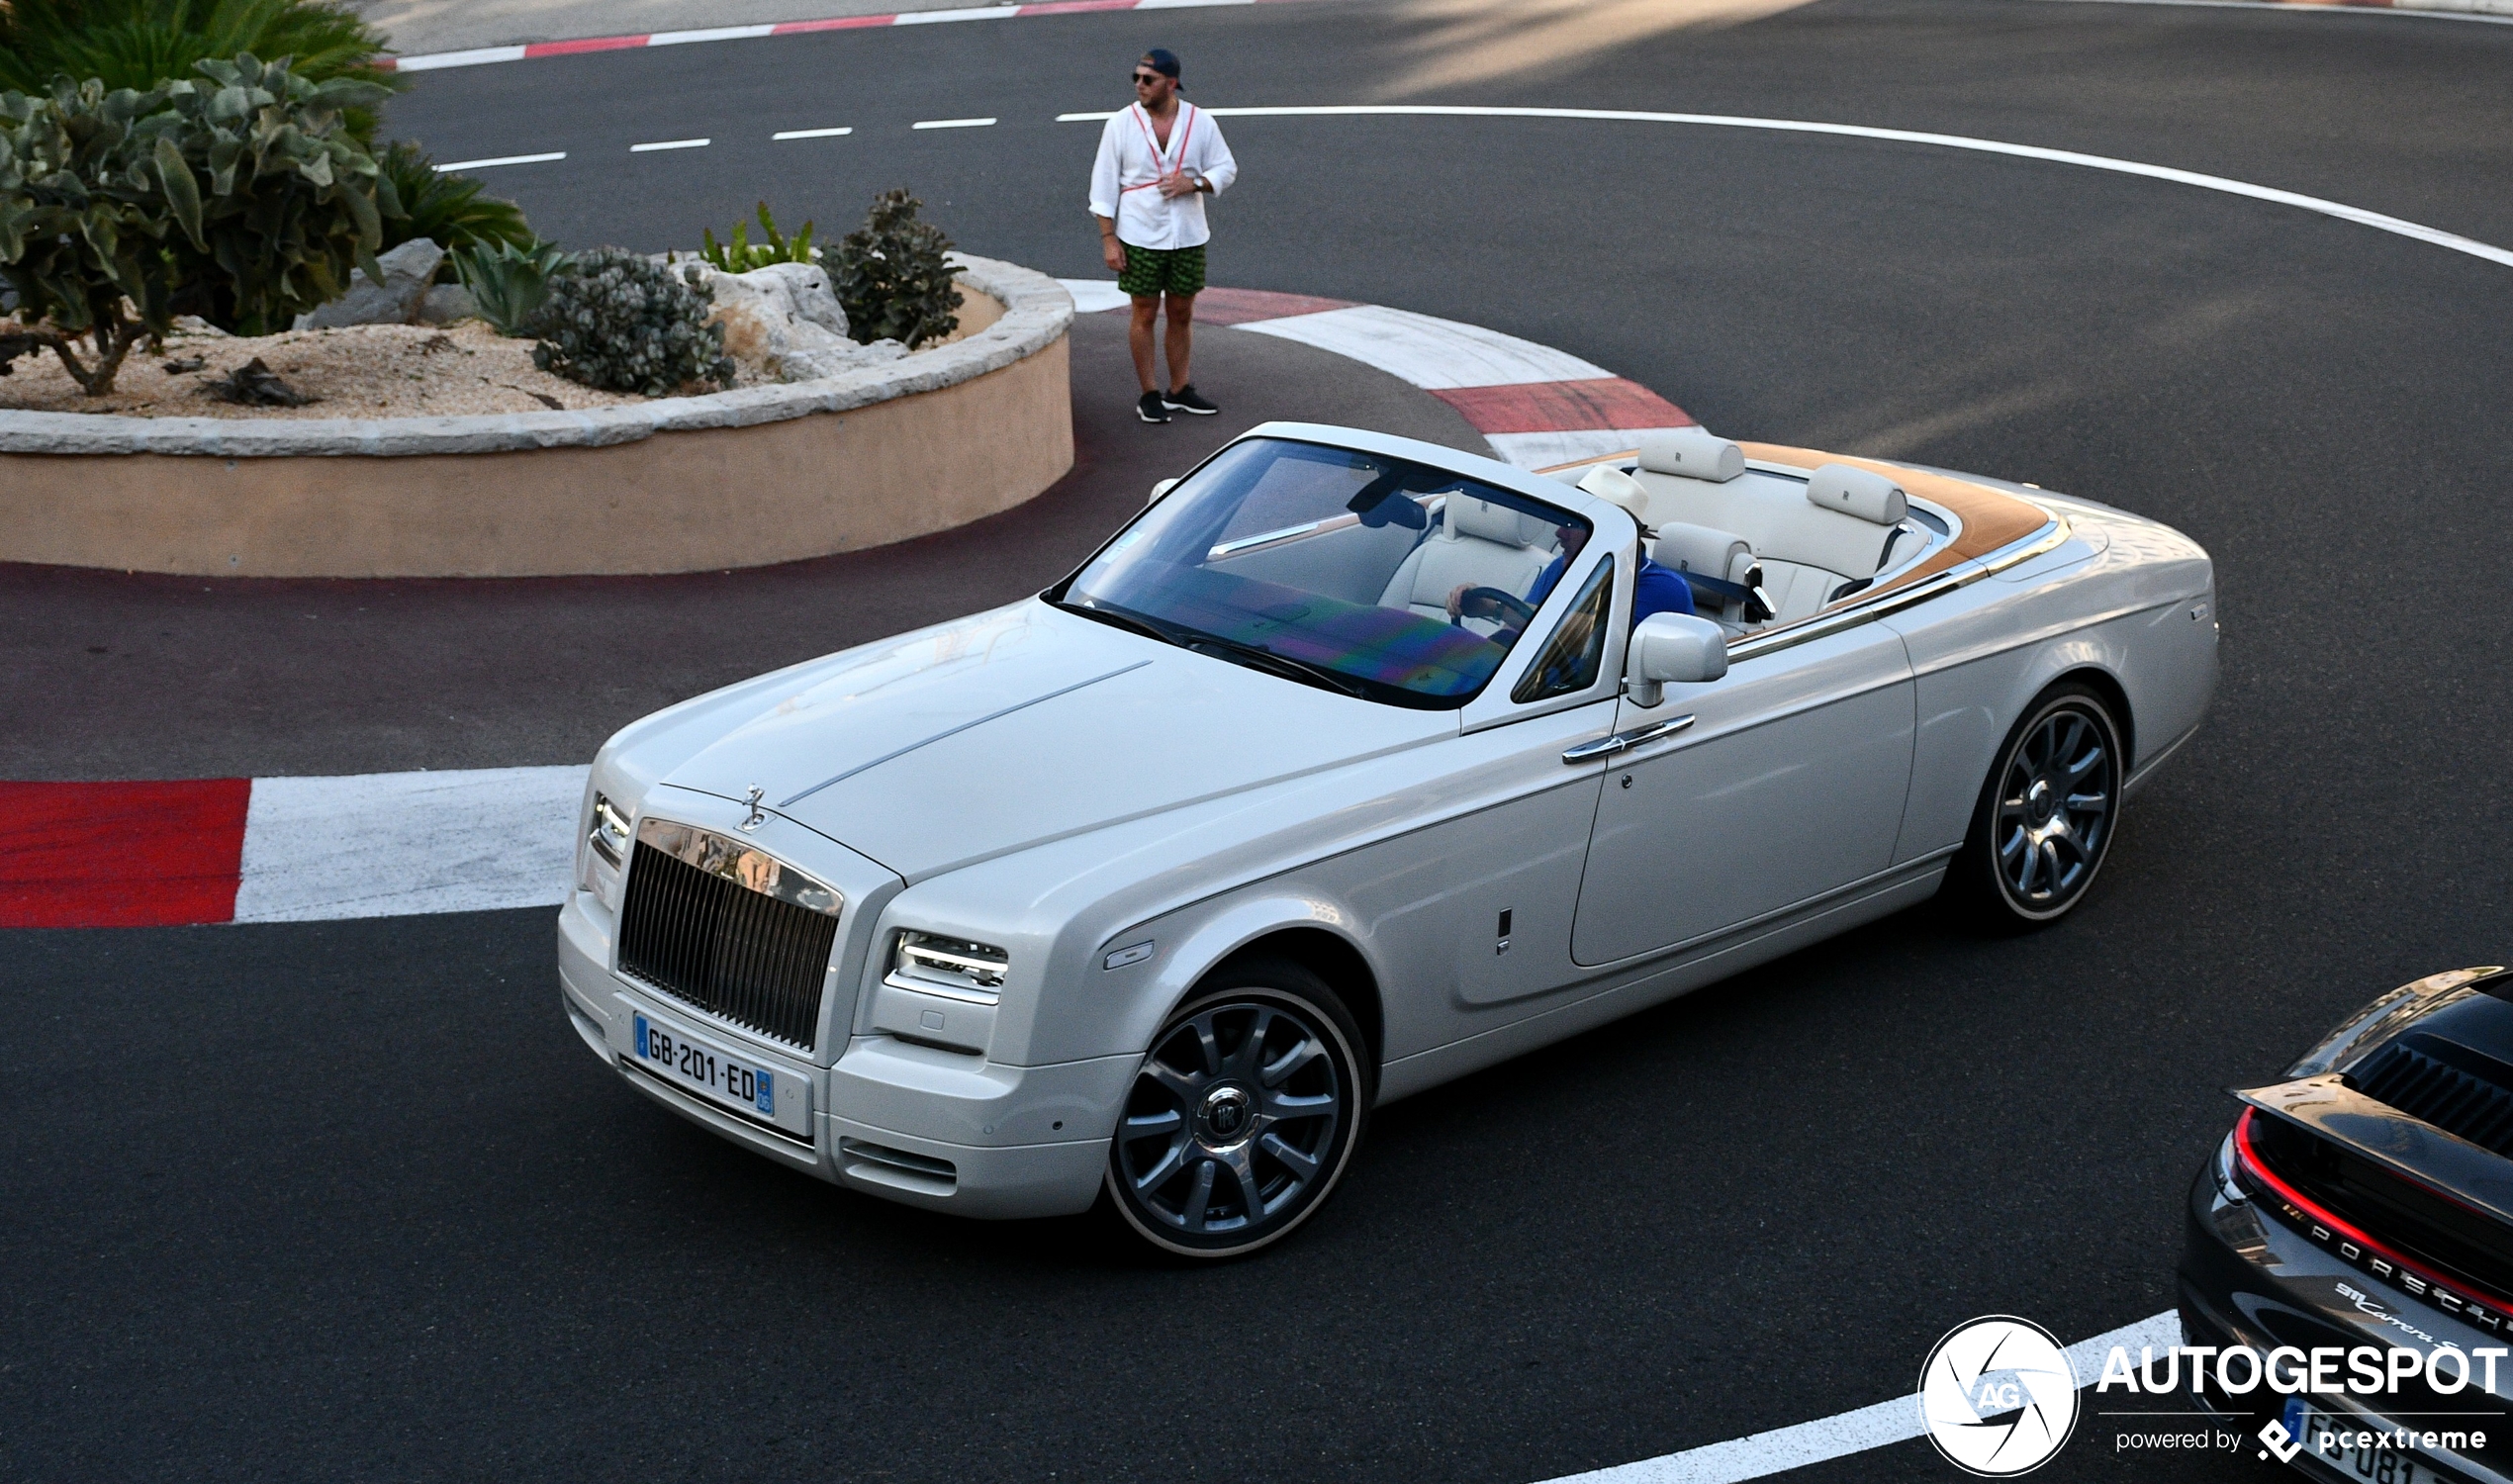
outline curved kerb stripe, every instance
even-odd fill
[[[1393,116],[1542,119],[1679,125],[1840,137],[1939,147],[2062,164],[2170,182],[2307,211],[2456,251],[2513,268],[2513,251],[2402,219],[2338,202],[2215,175],[2106,156],[1960,136],[1818,122],[1702,114],[1538,107],[1443,105],[1326,105],[1321,106],[1211,108],[1206,111],[1216,118]]]

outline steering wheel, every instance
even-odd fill
[[[1470,588],[1460,598],[1460,616],[1451,619],[1452,626],[1461,626],[1466,604],[1478,599],[1489,599],[1501,608],[1505,617],[1505,626],[1523,628],[1534,618],[1536,608],[1525,601],[1505,591],[1490,587],[1479,586]],[[1515,623],[1507,622],[1508,618],[1515,618]]]

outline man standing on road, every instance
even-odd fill
[[[1091,179],[1090,210],[1099,223],[1104,260],[1133,302],[1129,343],[1142,390],[1138,412],[1145,422],[1165,423],[1173,413],[1210,416],[1220,410],[1196,393],[1189,376],[1194,296],[1205,286],[1207,228],[1202,198],[1225,190],[1236,177],[1236,164],[1217,127],[1203,111],[1179,98],[1180,61],[1166,49],[1153,48],[1132,69],[1137,103],[1109,118],[1103,131]],[[1166,392],[1155,380],[1154,337],[1166,299]]]

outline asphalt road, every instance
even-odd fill
[[[556,1012],[547,912],[283,927],[11,935],[0,969],[18,1075],[7,1079],[0,1472],[25,1478],[559,1476],[1531,1481],[1790,1424],[1905,1393],[1935,1337],[1976,1313],[2021,1313],[2074,1340],[2166,1308],[2183,1191],[2231,1115],[2220,1088],[2269,1075],[2347,1008],[2403,978],[2513,950],[2506,771],[2505,342],[2513,270],[2303,213],[2165,184],[1900,144],[1620,124],[1345,119],[1230,122],[1246,182],[1216,208],[1218,281],[1395,304],[1554,343],[1657,388],[1722,432],[1965,467],[2092,495],[2180,523],[2218,559],[2226,676],[2208,730],[2135,804],[2094,898],[2055,932],[1984,943],[1910,912],[1622,1024],[1385,1110],[1338,1200],[1285,1249],[1215,1273],[1161,1267],[1089,1221],[983,1227],[906,1212],[777,1171],[649,1106],[587,1057]],[[1467,102],[1678,109],[1943,131],[2148,160],[2312,193],[2513,244],[2512,29],[2400,18],[1964,0],[1830,0],[1744,24],[1628,36],[1586,52],[1538,29],[1511,51],[1554,61],[1487,76],[1435,14],[1322,4],[921,28],[598,55],[428,75],[392,118],[446,158],[567,148],[570,159],[498,177],[561,240],[681,246],[767,196],[785,217],[845,224],[878,187],[911,182],[966,247],[1072,275],[1095,270],[1080,187],[1093,130],[1053,116],[1121,102],[1120,67],[1148,41],[1175,46],[1206,103]],[[2095,1417],[2042,1477],[2266,1477],[2250,1459],[2116,1460]],[[1811,1481],[1950,1477],[1923,1442],[1806,1471]],[[847,139],[770,144],[772,130],[842,124]],[[993,129],[911,133],[914,120],[982,114]],[[633,141],[702,136],[712,146],[630,157]]]

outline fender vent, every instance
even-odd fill
[[[2357,1090],[2401,1112],[2501,1156],[2513,1158],[2513,1068],[2489,1056],[2431,1035],[2412,1033],[2388,1045],[2346,1078]]]

